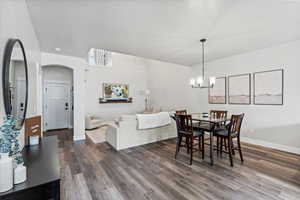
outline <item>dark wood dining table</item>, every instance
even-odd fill
[[[210,148],[210,157],[211,165],[215,164],[214,163],[214,159],[213,150],[214,152],[213,145],[213,135],[215,128],[219,125],[228,121],[230,121],[230,118],[214,118],[207,116],[209,117],[203,117],[202,113],[192,113],[192,120],[195,122],[200,122],[198,123],[194,123],[193,126],[195,128],[205,132],[209,132]]]

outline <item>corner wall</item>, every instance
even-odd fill
[[[191,67],[175,64],[157,61],[155,60],[146,60],[148,84],[151,92],[151,103],[156,109],[169,110],[173,110],[186,109],[190,112],[197,112],[200,105],[200,101],[198,95],[199,91],[191,88],[189,84],[190,78],[193,77],[193,70]]]
[[[245,141],[296,153],[300,153],[300,136],[299,132],[300,128],[300,108],[299,104],[300,100],[300,92],[299,88],[300,82],[299,76],[300,72],[300,61],[299,57],[300,47],[300,41],[295,41],[279,46],[225,58],[210,62],[208,62],[206,66],[207,74],[213,76],[224,76],[270,70],[284,68],[284,106],[252,105],[220,105],[208,104],[208,92],[204,90],[200,96],[203,106],[198,108],[202,112],[212,109],[225,109],[232,113],[245,113],[245,118],[242,130],[242,136]],[[200,66],[194,66],[194,74],[200,74]],[[253,93],[253,86],[252,88],[252,95]]]

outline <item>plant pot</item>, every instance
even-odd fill
[[[5,192],[13,188],[13,161],[11,157],[9,157],[8,153],[0,153],[1,158],[0,159],[0,193]]]
[[[23,164],[19,164],[14,170],[14,184],[19,184],[25,182],[27,178],[27,169]]]

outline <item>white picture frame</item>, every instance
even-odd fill
[[[251,103],[251,74],[249,73],[245,74],[243,74],[228,76],[228,103],[231,104],[250,105]]]
[[[284,70],[282,69],[278,69],[276,70],[271,70],[267,71],[257,72],[253,74],[254,89],[254,93],[253,100],[255,105],[283,105],[284,98]]]

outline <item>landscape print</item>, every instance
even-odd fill
[[[244,74],[240,75],[228,76],[229,90],[229,104],[250,104],[251,102],[251,75],[249,74]]]
[[[254,104],[263,105],[283,105],[283,71],[281,68],[280,70],[276,70],[261,72],[254,73]]]
[[[218,77],[220,78],[216,78],[216,82],[214,86],[214,87],[209,89],[209,103],[212,104],[226,104],[226,77]]]

